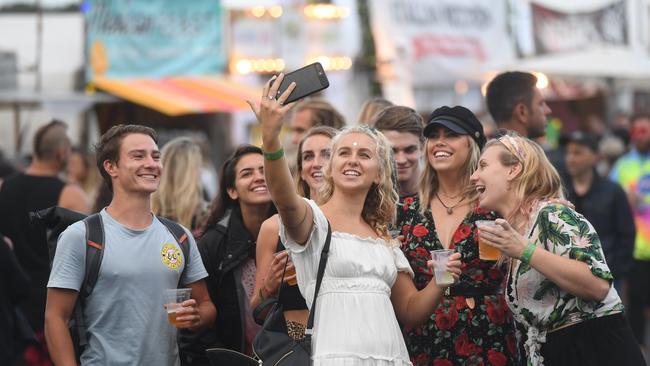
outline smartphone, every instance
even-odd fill
[[[330,85],[322,65],[318,62],[316,62],[289,73],[285,74],[284,78],[277,92],[276,98],[280,96],[287,89],[291,82],[295,82],[296,86],[284,103],[287,104],[308,96],[324,89]]]

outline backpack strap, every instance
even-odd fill
[[[78,303],[75,307],[73,315],[75,319],[75,326],[78,338],[76,348],[76,354],[79,356],[83,348],[88,345],[88,339],[83,314],[83,310],[86,298],[92,293],[98,278],[102,259],[105,239],[104,236],[103,223],[100,214],[96,213],[87,217],[83,220],[86,228],[86,252],[85,273],[80,290],[78,299]]]
[[[86,227],[86,259],[85,274],[80,293],[83,298],[87,298],[92,292],[97,281],[103,256],[104,240],[104,233],[102,220],[100,214],[96,213],[84,219],[84,223]]]
[[[190,249],[188,236],[186,232],[181,225],[169,219],[160,216],[156,216],[161,223],[165,226],[175,239],[178,244],[181,248],[184,257],[185,263],[183,270],[179,279],[179,284],[180,286],[180,281],[183,277],[189,264],[189,254]]]

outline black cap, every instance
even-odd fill
[[[449,107],[443,106],[435,110],[430,116],[427,124],[423,132],[424,137],[428,137],[437,125],[443,126],[458,134],[468,135],[475,140],[481,149],[485,146],[486,140],[482,125],[475,115],[467,108],[460,106]]]
[[[599,140],[595,135],[583,132],[584,131],[575,131],[569,134],[563,135],[560,139],[561,146],[565,146],[571,142],[583,145],[590,149],[594,152],[598,153]]]

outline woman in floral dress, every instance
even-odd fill
[[[480,227],[480,237],[499,249],[509,258],[510,266],[506,297],[515,319],[527,329],[525,347],[528,365],[569,365],[576,366],[621,365],[634,366],[646,364],[623,314],[623,305],[612,284],[613,278],[605,261],[599,238],[592,225],[582,216],[567,206],[555,204],[551,201],[562,197],[561,179],[537,143],[517,135],[506,135],[488,143],[481,157],[478,170],[471,177],[479,193],[479,203],[482,208],[494,210],[507,219],[497,219],[497,228]]]
[[[476,221],[496,218],[493,214],[478,208],[475,189],[469,185],[469,176],[476,168],[480,154],[480,148],[485,142],[482,125],[470,111],[462,107],[442,107],[433,112],[425,129],[427,161],[420,186],[420,199],[406,198],[399,210],[403,210],[402,233],[405,238],[402,248],[415,273],[414,281],[417,288],[423,288],[432,280],[432,274],[426,266],[430,250],[448,248],[461,253],[462,272],[458,283],[451,287],[449,293],[424,325],[417,327],[405,327],[404,332],[408,351],[414,365],[440,366],[455,365],[515,365],[517,349],[511,314],[507,310],[502,288],[507,267],[494,261],[480,260],[478,253]]]

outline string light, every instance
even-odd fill
[[[348,57],[343,56],[339,57],[317,56],[315,57],[308,58],[306,63],[309,64],[316,62],[320,62],[324,70],[349,70],[352,66],[352,59]]]
[[[260,18],[263,17],[266,11],[264,7],[262,6],[255,6],[250,9],[251,13],[254,17]]]
[[[274,59],[239,59],[235,61],[231,62],[231,69],[232,71],[243,75],[255,72],[258,73],[269,73],[282,71],[285,67],[285,63],[283,59],[279,58]]]
[[[322,20],[339,19],[349,16],[350,11],[349,8],[335,5],[333,4],[312,4],[304,7],[303,11],[305,16],[309,18],[313,18]]]
[[[271,6],[268,11],[271,17],[276,18],[278,18],[282,16],[283,12],[283,10],[281,6]]]

